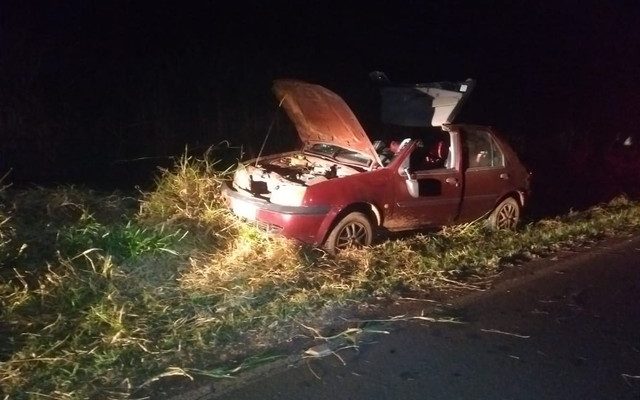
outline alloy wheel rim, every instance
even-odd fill
[[[518,212],[517,207],[511,204],[505,204],[499,211],[497,215],[497,219],[496,224],[498,228],[503,229],[510,229],[514,228],[517,222],[518,218]]]
[[[365,245],[367,237],[367,233],[366,228],[361,223],[351,222],[343,227],[340,232],[337,238],[336,243],[336,248],[343,249],[354,246],[355,247],[360,247]]]

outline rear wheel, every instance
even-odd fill
[[[331,231],[325,243],[325,249],[331,253],[335,253],[341,250],[351,247],[358,247],[367,246],[371,244],[373,236],[373,227],[368,217],[364,214],[360,212],[352,212],[339,221]]]
[[[511,230],[515,229],[520,219],[520,205],[514,198],[510,197],[503,200],[492,212],[488,219],[488,226],[494,229],[507,229]]]

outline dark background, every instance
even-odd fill
[[[374,90],[368,79],[368,72],[381,69],[395,82],[422,82],[476,78],[477,86],[459,117],[461,121],[493,125],[501,129],[538,176],[548,177],[572,166],[566,162],[578,148],[603,149],[618,138],[636,134],[639,120],[640,8],[636,2],[550,2],[518,1],[496,2],[471,1],[267,2],[58,1],[54,2],[3,2],[0,8],[0,173],[11,169],[11,182],[75,182],[97,187],[126,187],[149,184],[156,165],[171,165],[171,156],[179,156],[187,147],[196,155],[225,139],[249,155],[257,153],[276,108],[270,89],[273,78],[290,77],[319,83],[342,95],[370,130]],[[280,138],[274,137],[269,144],[276,149]]]

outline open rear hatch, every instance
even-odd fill
[[[370,77],[380,86],[381,104],[381,116],[382,122],[399,126],[416,127],[440,126],[453,122],[461,106],[468,97],[475,85],[475,81],[471,79],[460,82],[442,82],[411,84],[395,84],[390,82],[382,72],[371,72]]]

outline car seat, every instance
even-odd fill
[[[431,145],[428,149],[425,155],[424,163],[427,168],[444,168],[448,155],[449,151],[449,147],[444,140],[438,140]]]

